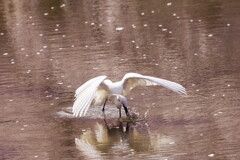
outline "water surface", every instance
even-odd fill
[[[236,160],[240,158],[240,120],[239,99],[240,87],[240,51],[239,46],[240,38],[240,0],[230,0],[194,1],[190,0],[162,1],[153,0],[149,1],[138,0],[118,1],[99,1],[91,0],[75,1],[67,0],[61,1],[35,0],[5,1],[1,0],[0,5],[0,97],[1,108],[0,125],[0,159],[45,159],[153,159],[168,160],[215,159]],[[134,72],[166,79],[180,83],[187,88],[188,96],[181,96],[161,87],[136,88],[127,96],[131,110],[147,120],[135,123],[121,123],[117,122],[118,110],[109,104],[107,108],[108,115],[105,121],[100,107],[91,107],[86,118],[73,118],[67,114],[68,108],[72,106],[75,89],[89,79],[101,75],[106,75],[114,81],[120,80],[127,72]]]

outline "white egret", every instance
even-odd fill
[[[121,119],[121,108],[123,105],[126,114],[128,118],[130,115],[127,108],[127,101],[126,97],[118,94],[113,94],[108,97],[106,99],[103,106],[102,110],[104,113],[105,109],[105,106],[107,101],[112,101],[114,104],[119,110],[119,116]]]
[[[150,76],[145,76],[140,74],[134,73],[127,73],[123,78],[122,80],[114,83],[111,80],[107,79],[107,76],[99,76],[92,79],[91,79],[78,88],[75,93],[75,101],[73,105],[73,109],[72,111],[74,116],[78,117],[84,116],[89,108],[89,107],[92,102],[96,105],[106,103],[110,96],[114,94],[124,96],[128,94],[131,90],[137,86],[144,86],[159,85],[169,89],[179,94],[186,94],[186,92],[185,88],[181,85],[177,83],[167,80],[154,77]],[[103,110],[104,112],[104,108],[103,106]]]

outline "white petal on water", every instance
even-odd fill
[[[208,37],[213,37],[213,34],[209,34]]]
[[[168,5],[166,6],[171,6],[172,4],[172,2],[170,2],[166,4]]]
[[[66,6],[66,4],[62,4],[61,6],[60,4],[60,8],[62,8]]]
[[[157,66],[160,64],[155,64]]]
[[[169,142],[170,145],[175,144],[175,142]]]
[[[199,89],[195,90],[198,92],[199,92]]]
[[[99,27],[102,27],[104,25],[100,24],[99,23]]]
[[[178,19],[181,17],[179,16],[175,17]]]
[[[230,26],[229,22],[227,25],[228,26]]]
[[[135,41],[133,40],[130,42],[135,43]]]
[[[140,47],[138,46],[134,47],[138,49]]]
[[[3,53],[4,56],[6,56],[10,53]]]
[[[9,99],[9,102],[12,102],[13,100],[14,99]]]
[[[159,24],[158,27],[162,27],[162,24]]]
[[[45,14],[44,12],[44,16],[46,16],[50,14],[46,12]]]
[[[50,103],[50,105],[54,105],[54,103]]]
[[[43,36],[43,34],[39,34],[39,36]]]
[[[119,31],[124,30],[124,27],[117,27],[116,30]]]
[[[75,45],[71,45],[71,47],[75,47]]]
[[[32,25],[35,25],[35,23],[32,23]]]
[[[56,84],[62,85],[63,83],[64,82],[59,82]]]
[[[62,37],[66,37],[66,35],[62,35]]]
[[[23,130],[22,131],[26,129],[22,128],[19,130]]]
[[[92,26],[96,24],[94,23],[93,21],[91,24]]]
[[[226,86],[230,87],[232,85],[229,84]]]
[[[209,154],[208,157],[214,157],[214,154]]]
[[[59,31],[59,29],[57,28],[55,29],[53,30],[55,31]]]
[[[34,158],[38,158],[38,155],[35,155]]]
[[[173,13],[173,16],[176,16],[176,13]]]
[[[35,53],[38,55],[41,53],[39,52]]]
[[[57,24],[56,23],[56,27],[59,27],[61,25]]]
[[[144,13],[143,11],[141,14],[142,16],[146,14]]]
[[[49,46],[43,46],[44,49],[48,47]]]
[[[0,35],[3,36],[4,34],[5,33],[1,32]]]
[[[15,64],[15,62],[11,62],[11,64]]]
[[[191,19],[190,22],[191,22],[195,21]]]
[[[90,46],[86,45],[85,44],[85,48],[88,48]]]
[[[137,27],[133,24],[132,23],[132,28],[136,28]]]
[[[201,18],[200,20],[199,18],[198,22],[202,22]]]
[[[110,21],[112,20],[107,20],[108,23],[112,22]]]
[[[66,86],[69,88],[71,88],[71,85]]]
[[[59,50],[60,50],[64,49],[60,47]]]
[[[172,34],[172,31],[169,31],[170,34]]]
[[[155,13],[154,9],[153,11],[152,9],[151,13]]]
[[[147,24],[142,25],[145,27],[146,27],[149,25]]]
[[[163,28],[162,31],[167,31],[167,29],[165,28]]]
[[[52,10],[56,8],[52,7],[51,7]]]

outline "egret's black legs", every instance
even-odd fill
[[[127,117],[130,118],[130,115],[128,111],[127,106],[126,106],[123,104],[124,109]]]
[[[119,118],[121,118],[121,105],[119,108]]]
[[[105,106],[108,100],[108,98],[106,98],[106,99],[103,106],[102,111],[103,113],[105,110]]]

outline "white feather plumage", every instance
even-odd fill
[[[159,85],[169,89],[179,94],[186,94],[186,89],[181,85],[177,83],[163,79],[149,76],[145,76],[140,74],[134,73],[127,73],[123,78],[122,80],[114,83],[106,78],[108,77],[106,76],[101,76],[91,79],[85,83],[76,90],[75,97],[75,101],[73,107],[73,115],[77,117],[79,116],[80,117],[85,115],[90,105],[93,101],[94,99],[95,104],[100,104],[109,96],[113,94],[126,95],[134,88],[138,86],[142,86]]]

